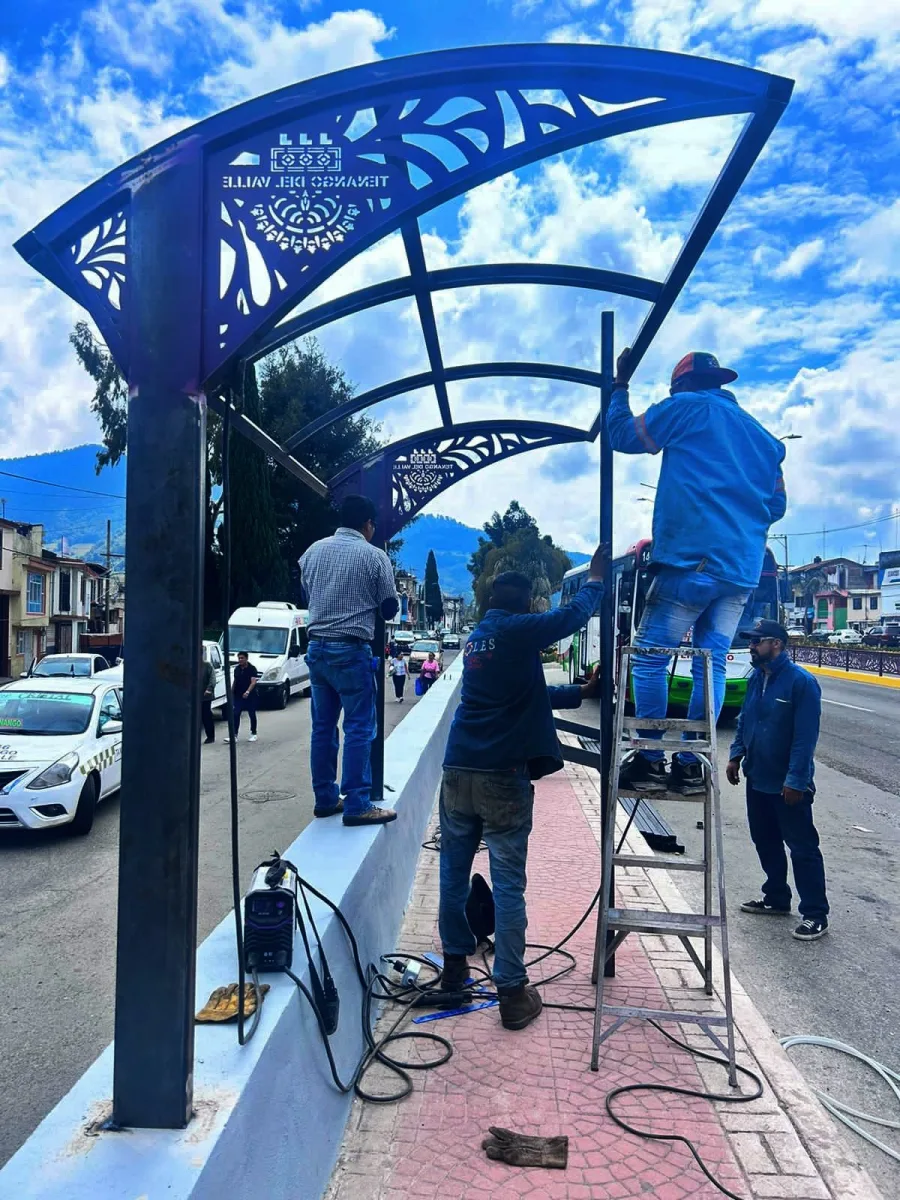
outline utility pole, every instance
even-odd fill
[[[107,519],[106,546],[106,555],[105,604],[105,633],[109,636],[110,630],[110,583],[111,561],[111,520]]]

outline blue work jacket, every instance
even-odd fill
[[[653,405],[635,418],[630,409],[627,388],[617,388],[612,395],[607,424],[612,448],[625,454],[664,453],[653,507],[652,562],[683,569],[700,570],[716,579],[751,589],[759,583],[769,525],[785,515],[786,497],[781,467],[785,446],[739,405],[732,393],[723,389],[683,392]]]
[[[814,793],[814,755],[818,738],[821,708],[821,690],[815,678],[783,652],[767,670],[756,668],[748,683],[746,699],[738,719],[735,737],[730,750],[731,760],[741,760],[744,772],[752,787],[759,791],[779,795],[785,785],[798,791]]]
[[[579,685],[547,686],[539,651],[584,627],[598,606],[603,593],[603,584],[586,582],[569,605],[541,614],[515,614],[499,608],[489,609],[465,644],[461,698],[448,737],[444,766],[490,772],[526,767],[530,778],[536,779],[560,769],[563,764],[551,710],[580,707],[581,695]]]

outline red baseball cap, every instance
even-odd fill
[[[718,384],[730,383],[738,378],[737,372],[721,367],[716,357],[708,352],[689,352],[676,365],[672,372],[671,381],[672,387],[680,379],[689,374],[703,375]]]

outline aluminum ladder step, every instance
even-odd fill
[[[619,854],[613,858],[614,865],[626,867],[640,867],[646,869],[660,869],[702,872],[706,869],[706,861],[699,859],[690,859],[679,856],[641,855]]]
[[[636,798],[654,804],[659,801],[664,801],[688,803],[704,803],[706,799],[705,792],[692,793],[688,794],[666,791],[640,791],[635,788],[626,788],[616,788],[616,793],[619,799],[624,798]]]
[[[708,929],[719,927],[722,922],[720,916],[689,913],[676,913],[648,910],[610,908],[608,919],[609,927],[623,933],[636,932],[664,935],[697,936],[704,935]]]
[[[673,741],[645,738],[630,738],[621,742],[620,749],[625,751],[638,750],[665,750],[675,753],[684,753],[696,751],[709,752],[714,748],[709,740]]]

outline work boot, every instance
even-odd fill
[[[543,1007],[542,1000],[536,988],[527,984],[523,984],[516,988],[498,992],[501,1021],[504,1028],[511,1030],[522,1030],[536,1019]]]
[[[466,955],[445,954],[443,967],[440,982],[441,991],[456,992],[464,991],[469,975],[469,968]]]
[[[620,791],[629,794],[668,790],[668,784],[665,759],[651,760],[640,752],[636,752],[621,765],[618,784]]]

